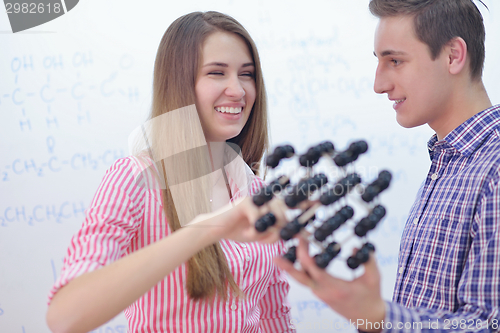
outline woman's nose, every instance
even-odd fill
[[[237,98],[241,98],[245,96],[245,91],[241,82],[238,76],[234,76],[230,78],[229,77],[227,84],[227,86],[225,90],[225,94],[231,97]]]

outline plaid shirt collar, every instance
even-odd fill
[[[498,131],[500,126],[500,104],[491,107],[476,114],[467,120],[451,132],[442,140],[438,141],[436,133],[431,137],[427,144],[431,161],[436,151],[447,148],[452,148],[458,153],[467,157],[473,153],[494,130]]]

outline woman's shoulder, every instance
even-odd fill
[[[260,177],[256,175],[251,171],[252,172],[250,175],[250,185],[249,194],[252,195],[257,194],[261,188],[265,186],[266,185],[263,179]]]
[[[126,172],[139,173],[155,164],[153,162],[147,155],[130,155],[125,157],[120,158],[114,161],[106,171],[108,173],[113,171],[118,170]]]
[[[144,154],[140,155],[132,155],[117,159],[106,171],[104,179],[107,180],[112,180],[124,182],[128,182],[133,181],[134,184],[145,189],[152,189],[156,190],[161,188],[161,182],[156,165],[150,157]]]

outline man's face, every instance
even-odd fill
[[[377,68],[374,89],[378,94],[387,93],[389,99],[395,102],[393,106],[396,111],[396,119],[401,126],[409,128],[428,123],[437,133],[439,128],[446,127],[446,123],[450,120],[451,108],[449,104],[452,87],[447,65],[449,61],[444,51],[435,60],[431,59],[430,51],[427,45],[417,39],[413,26],[413,17],[405,16],[381,18],[375,34],[375,54],[379,61]]]

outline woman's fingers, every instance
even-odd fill
[[[234,214],[235,220],[240,221],[234,226],[242,232],[242,228],[246,228],[243,237],[250,239],[247,241],[257,241],[267,243],[272,243],[278,241],[280,238],[280,230],[289,222],[286,213],[289,208],[286,205],[283,200],[275,197],[263,206],[258,207],[253,202],[252,197],[247,197],[243,199],[240,199],[234,202],[236,211]],[[276,219],[274,225],[268,227],[264,232],[260,232],[255,229],[255,225],[258,220],[268,213],[272,213]],[[309,208],[316,203],[308,201],[301,203],[301,207],[305,209]],[[237,235],[227,236],[228,238],[237,237]]]
[[[278,227],[282,227],[288,222],[286,216],[286,212],[288,208],[282,200],[275,197],[267,204],[267,206],[270,212],[274,214],[277,220],[275,226]]]

